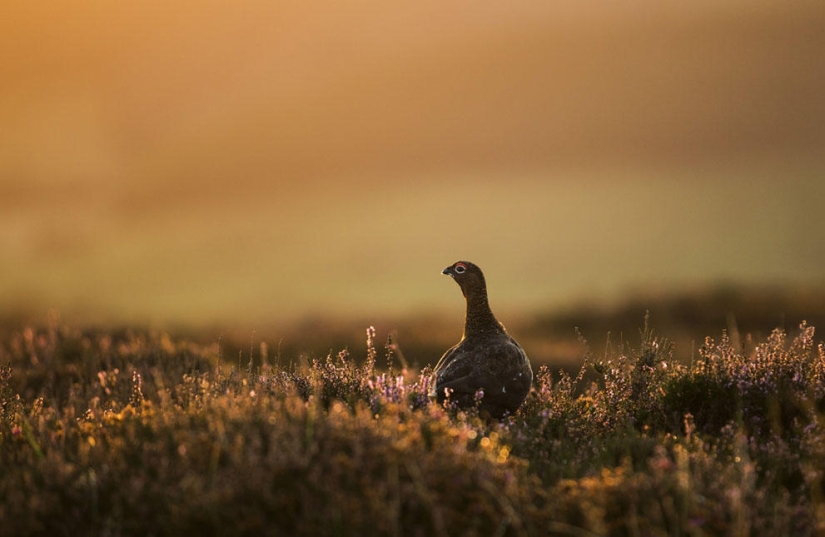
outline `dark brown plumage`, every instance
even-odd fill
[[[464,333],[462,339],[442,356],[434,370],[430,397],[441,403],[449,396],[449,400],[465,408],[476,404],[476,392],[483,391],[479,412],[499,419],[507,412],[513,413],[520,407],[530,390],[533,375],[529,360],[524,351],[497,320],[489,307],[485,280],[482,272],[474,263],[459,261],[444,269],[441,273],[452,276],[460,287],[466,300],[466,312]]]

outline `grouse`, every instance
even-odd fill
[[[460,261],[444,269],[442,273],[451,276],[459,285],[466,300],[466,314],[463,338],[445,353],[434,368],[429,397],[441,404],[448,398],[462,409],[478,404],[480,414],[500,419],[507,412],[513,413],[521,406],[531,387],[533,375],[529,360],[524,351],[497,320],[489,307],[485,279],[479,267],[470,262]]]

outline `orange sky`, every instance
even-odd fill
[[[4,5],[0,32],[0,310],[55,307],[92,318],[184,320],[285,318],[317,311],[377,315],[454,307],[458,297],[437,272],[458,258],[471,258],[487,270],[494,299],[507,309],[559,307],[577,300],[610,300],[640,289],[668,290],[722,280],[750,283],[822,284],[825,183],[825,9],[818,0],[789,3],[736,0],[728,2],[622,1],[583,7],[581,2],[417,2],[401,5],[376,1],[315,4],[292,2],[15,2]]]

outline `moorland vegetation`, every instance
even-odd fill
[[[634,343],[609,343],[597,354],[582,339],[582,365],[578,373],[537,366],[534,386],[521,410],[500,420],[485,420],[474,411],[433,404],[427,398],[431,370],[408,367],[390,338],[383,346],[370,327],[363,357],[344,350],[307,358],[282,356],[264,341],[230,357],[220,341],[201,343],[149,331],[79,329],[55,323],[4,331],[0,351],[0,534],[176,535],[183,533],[252,535],[809,535],[825,533],[825,347],[804,321],[791,335],[778,328],[761,340],[733,341],[725,331],[704,340],[691,359],[675,359],[674,346],[645,323]]]

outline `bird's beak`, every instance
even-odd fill
[[[442,274],[452,276],[450,277],[454,277],[454,275],[451,270],[451,267],[448,267],[442,270]]]

